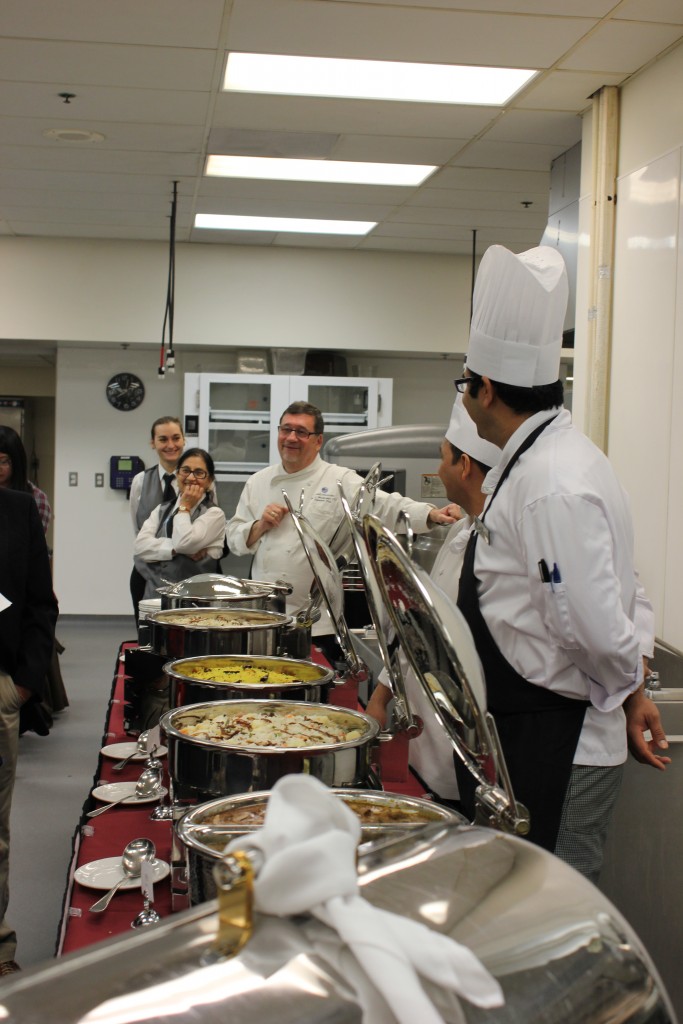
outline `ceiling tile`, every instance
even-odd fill
[[[67,142],[45,138],[43,132],[54,129],[91,131],[91,122],[76,120],[62,121],[58,118],[36,118],[0,117],[0,137],[4,146],[21,145],[76,150],[83,149],[104,150],[113,149],[194,153],[203,146],[203,130],[201,126],[190,126],[178,124],[133,124],[122,122],[107,122],[105,136],[101,142]]]
[[[43,82],[49,83],[60,82],[78,95],[80,87],[101,86],[202,91],[211,89],[215,59],[213,51],[199,49],[83,43],[39,40],[0,39],[0,65],[3,79],[36,83]]]
[[[205,47],[212,48],[216,43],[225,9],[224,0],[172,0],[116,0],[115,4],[108,0],[2,0],[0,7],[0,36],[48,39]]]
[[[110,121],[118,122],[201,125],[207,120],[209,93],[150,89],[145,90],[94,86],[79,90],[68,88],[69,83],[17,83],[0,80],[0,111],[13,116],[46,118],[53,117],[61,122],[75,120],[88,121],[90,130],[106,132],[106,124]],[[58,93],[65,90],[77,93],[77,98],[66,104],[59,97]]]
[[[683,25],[683,5],[680,0],[622,0],[617,9],[615,15],[616,20],[631,20],[647,22],[665,22],[671,24]]]
[[[621,85],[625,76],[622,72],[612,73],[601,71],[588,72],[555,70],[544,75],[536,84],[532,84],[514,104],[515,109],[533,108],[560,111],[578,112],[590,106],[592,94],[603,86],[610,85]]]
[[[592,70],[599,69],[610,72],[633,73],[655,57],[663,50],[680,39],[682,34],[680,25],[673,26],[662,24],[620,21],[608,21],[600,26],[593,34],[564,59],[560,63],[560,68],[572,70]]]
[[[380,134],[391,137],[403,137],[468,138],[484,129],[499,113],[499,109],[489,107],[315,98],[228,94],[222,93],[217,100],[214,118],[214,124],[238,127],[248,125],[259,130],[331,132],[338,134]]]
[[[549,168],[551,163],[563,150],[562,145],[532,145],[521,143],[489,142],[484,139],[473,143],[455,159],[454,163],[460,166],[483,167],[538,170]]]
[[[539,145],[556,145],[567,149],[581,139],[582,123],[581,118],[572,113],[510,110],[485,133],[484,140],[494,142],[518,142]]]
[[[235,0],[230,25],[230,46],[237,50],[355,58],[476,64],[537,68],[550,66],[596,24],[597,18],[551,17],[493,14],[487,12],[352,4],[331,0],[321,3],[316,0]],[[515,53],[512,59],[509,40],[515,36]]]

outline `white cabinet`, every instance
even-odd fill
[[[277,429],[281,415],[292,401],[307,401],[321,409],[325,422],[325,442],[335,436],[391,424],[393,380],[386,378],[319,377],[295,375],[186,373],[185,378],[184,414],[188,444],[196,444],[210,452],[216,466],[216,483],[219,503],[229,517],[233,513],[244,483],[249,475],[278,460]],[[187,427],[194,418],[198,431],[193,435]]]

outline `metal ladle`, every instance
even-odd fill
[[[131,796],[134,796],[135,801],[145,799],[154,795],[161,795],[162,788],[158,771],[154,769],[145,769],[140,776],[135,785],[135,789],[134,794],[129,794],[111,803],[107,803],[102,807],[98,808],[87,813],[87,818],[92,818],[98,816],[108,810],[121,804],[131,800]]]
[[[142,910],[137,915],[131,923],[131,928],[136,929],[142,927],[146,927],[158,923],[161,919],[159,914],[154,908],[150,906],[150,899],[148,893],[144,891],[144,885],[145,879],[143,878],[142,884],[144,901]],[[151,850],[144,859],[153,861],[156,851],[153,843],[151,843]]]
[[[109,903],[122,884],[129,879],[140,878],[143,859],[153,858],[155,854],[155,846],[151,840],[144,838],[138,838],[128,843],[124,849],[121,862],[124,874],[120,880],[99,900],[88,909],[96,913],[104,911],[108,907]]]

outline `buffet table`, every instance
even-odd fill
[[[172,834],[170,821],[152,821],[149,816],[157,804],[147,803],[136,806],[119,805],[92,819],[85,817],[88,811],[104,805],[88,794],[74,839],[74,849],[68,875],[56,955],[65,954],[129,930],[133,920],[144,904],[140,887],[117,892],[105,912],[89,913],[89,908],[104,892],[80,884],[74,876],[80,867],[102,858],[119,857],[127,843],[136,838],[145,837],[154,841],[157,858],[168,863],[171,856]],[[425,792],[408,769],[408,741],[401,736],[379,746],[380,769],[385,789],[418,797]],[[138,645],[132,642],[122,644],[117,656],[102,745],[130,742],[131,738],[124,730],[124,651]],[[92,786],[113,782],[136,782],[144,766],[144,761],[131,761],[121,772],[112,771],[116,760],[100,755]],[[357,687],[350,682],[335,686],[330,695],[330,703],[354,709],[358,707]],[[172,913],[169,877],[154,885],[154,907],[162,918]],[[327,665],[321,652],[314,648],[310,660]],[[164,770],[164,786],[168,789],[168,778]]]

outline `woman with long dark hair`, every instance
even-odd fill
[[[20,437],[10,426],[0,425],[0,487],[4,487],[33,494],[37,504],[44,530],[46,533],[52,517],[52,512],[49,502],[45,493],[28,479],[27,458],[25,449]]]

